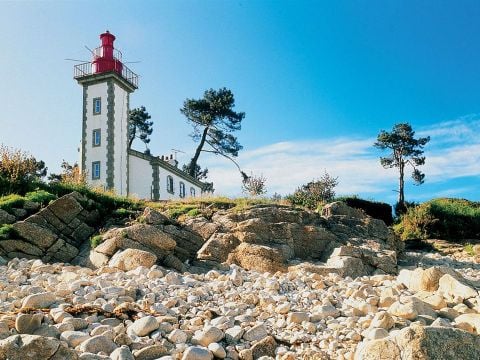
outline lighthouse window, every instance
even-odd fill
[[[191,187],[190,190],[190,195],[191,197],[195,197],[195,188]]]
[[[174,192],[174,188],[173,177],[169,175],[167,177],[167,191],[173,194]]]
[[[94,98],[93,101],[93,114],[101,114],[101,98]]]
[[[96,162],[92,162],[92,180],[95,180],[100,179],[100,161],[94,161]]]
[[[93,131],[93,140],[92,142],[94,147],[97,147],[101,145],[101,131],[100,129],[96,129],[94,130]]]
[[[182,198],[186,197],[185,196],[185,184],[182,182],[180,182],[179,192],[179,196]]]

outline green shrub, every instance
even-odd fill
[[[471,256],[475,256],[474,245],[470,243],[469,243],[464,246],[464,251]]]
[[[359,198],[356,196],[348,196],[344,197],[339,197],[334,200],[341,201],[350,207],[359,209],[363,210],[366,214],[374,218],[379,219],[384,221],[387,226],[389,226],[393,224],[392,208],[389,204],[380,202],[372,201],[367,200]]]
[[[118,208],[120,209],[115,209],[113,212],[113,216],[117,218],[130,218],[134,216],[135,215],[135,211],[123,208]]]
[[[16,238],[18,234],[16,232],[11,224],[3,224],[5,225],[0,225],[0,240],[12,239]]]
[[[182,215],[186,214],[190,211],[197,209],[197,206],[193,204],[184,204],[178,207],[174,207],[167,210],[167,212],[168,216],[174,219],[177,219]]]
[[[0,197],[0,209],[2,209],[6,211],[10,211],[13,208],[22,208],[25,202],[25,198],[19,195],[15,194],[11,194],[4,196]]]
[[[433,238],[438,238],[452,240],[479,238],[480,234],[480,203],[461,199],[441,198],[432,200],[407,210],[407,213],[402,216],[399,223],[394,228],[395,232],[400,235],[402,239],[411,239],[416,238],[420,239]]]
[[[195,217],[201,215],[201,211],[197,208],[196,208],[189,210],[187,213],[187,215],[191,217]]]
[[[90,244],[92,249],[96,247],[102,243],[104,241],[102,235],[96,235],[90,238]]]
[[[323,204],[331,201],[335,196],[334,188],[338,185],[338,178],[332,176],[325,172],[323,176],[318,180],[314,180],[296,189],[294,193],[285,198],[293,205],[297,205],[312,209],[316,209]]]
[[[24,196],[27,200],[39,203],[43,205],[47,205],[50,201],[57,199],[57,196],[48,192],[44,190],[36,190],[38,191],[29,192]]]

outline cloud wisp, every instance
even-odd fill
[[[275,192],[283,195],[291,193],[299,186],[313,179],[317,179],[326,171],[330,174],[339,178],[338,194],[355,194],[387,200],[393,199],[396,195],[391,191],[397,188],[397,173],[395,169],[382,169],[378,158],[383,154],[372,146],[376,138],[364,138],[354,137],[349,138],[322,139],[303,141],[286,141],[271,144],[241,153],[238,160],[244,170],[257,175],[262,174],[267,180],[267,187],[271,195]],[[429,183],[449,182],[448,189],[454,189],[454,179],[462,177],[480,175],[480,136],[480,121],[478,116],[472,115],[450,121],[442,122],[428,127],[420,128],[417,132],[418,136],[431,136],[431,142],[425,147],[426,165],[422,168],[426,174],[427,183],[421,187],[427,187]],[[241,195],[240,186],[242,180],[229,161],[216,157],[205,158],[202,164],[208,167],[211,179],[214,183],[218,194],[237,196]],[[449,190],[449,194],[455,195],[455,191]]]

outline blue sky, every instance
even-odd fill
[[[395,202],[396,172],[382,169],[378,161],[379,152],[370,146],[381,129],[390,129],[397,122],[409,122],[419,134],[433,137],[426,149],[426,183],[419,187],[407,185],[406,196],[408,200],[423,200],[438,196],[452,196],[480,200],[479,180],[480,170],[480,90],[480,2],[472,1],[173,1],[0,2],[0,78],[0,102],[3,110],[0,119],[0,143],[26,150],[46,161],[51,171],[58,171],[62,159],[72,162],[78,159],[77,149],[80,138],[82,91],[72,78],[73,63],[63,59],[68,58],[90,60],[84,45],[93,48],[99,45],[98,34],[108,29],[117,36],[116,47],[122,51],[127,61],[142,61],[129,66],[140,75],[140,88],[131,97],[131,107],[145,105],[155,121],[151,147],[153,154],[168,154],[172,148],[184,150],[178,160],[187,162],[195,147],[188,135],[191,129],[179,111],[185,98],[200,98],[205,89],[225,86],[234,92],[237,110],[247,112],[238,140],[245,146],[238,159],[244,170],[266,176],[269,192],[290,193],[298,186],[322,175],[324,170],[339,177],[338,193]],[[240,179],[234,167],[222,159],[201,155],[200,164],[208,166],[218,194],[240,195]]]

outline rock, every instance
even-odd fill
[[[114,351],[117,347],[113,341],[107,337],[102,335],[98,335],[90,338],[84,341],[80,345],[80,351],[85,352],[90,352],[95,354],[99,352],[104,352],[108,355]]]
[[[248,270],[254,270],[273,273],[277,271],[285,272],[287,269],[285,265],[285,259],[282,250],[266,246],[242,243],[229,255],[228,260],[229,263],[234,263]]]
[[[268,333],[265,327],[265,325],[261,324],[260,324],[253,327],[244,333],[243,338],[247,341],[251,341],[249,342],[255,341],[259,341],[268,336]]]
[[[471,313],[467,314],[462,314],[455,318],[455,324],[462,329],[461,324],[467,323],[471,328],[473,332],[480,335],[480,314],[476,313]]]
[[[434,320],[430,326],[435,327],[454,327],[448,319],[441,318],[437,318],[435,321]]]
[[[164,215],[160,212],[152,208],[148,207],[146,207],[143,212],[139,219],[140,221],[150,225],[162,225],[170,222],[170,221],[167,216]]]
[[[383,328],[376,328],[374,327],[368,330],[367,329],[367,334],[366,338],[372,340],[382,339],[383,338],[388,337],[389,334],[387,330]]]
[[[257,359],[263,356],[266,356],[275,357],[275,350],[277,345],[275,340],[272,336],[268,336],[255,343],[251,348],[253,357],[255,359]]]
[[[389,313],[384,311],[383,311],[376,313],[370,324],[370,328],[382,328],[388,330],[395,326],[395,321]]]
[[[15,328],[19,334],[33,334],[33,332],[39,328],[43,319],[43,313],[36,313],[34,314],[18,314],[15,321]]]
[[[13,229],[18,233],[18,235],[22,238],[27,240],[33,244],[44,250],[48,249],[55,242],[57,238],[56,234],[50,230],[42,227],[36,224],[24,221],[19,221],[21,222],[17,222],[13,225]]]
[[[211,236],[203,245],[198,251],[197,254],[198,259],[203,260],[209,260],[221,263],[227,260],[229,255],[240,243],[238,239],[232,234],[216,233]]]
[[[182,360],[212,360],[213,356],[211,352],[207,349],[203,347],[197,346],[191,346],[186,349],[187,350],[183,353]]]
[[[128,238],[136,241],[150,248],[155,253],[155,249],[166,251],[173,251],[176,245],[175,240],[169,235],[163,232],[156,227],[150,225],[144,224],[136,224],[129,227],[122,229],[122,233]]]
[[[432,359],[459,360],[476,359],[480,357],[480,337],[458,329],[442,327],[422,326],[414,324],[397,332],[393,338],[391,337],[370,341],[364,341],[358,348],[355,354],[355,360],[408,359],[428,360]]]
[[[128,346],[124,345],[114,350],[110,355],[110,359],[113,360],[135,360],[135,359]]]
[[[90,335],[87,333],[79,331],[65,331],[60,335],[60,339],[68,343],[70,347],[75,347],[79,345],[90,338]]]
[[[158,344],[153,345],[147,346],[139,350],[134,352],[134,356],[135,360],[155,360],[159,358],[164,355],[168,354],[168,350],[165,346]]]
[[[121,270],[126,271],[133,270],[140,266],[143,266],[149,268],[155,264],[157,260],[157,256],[149,252],[136,249],[127,249],[117,253],[111,258],[109,262],[109,266],[118,268]]]
[[[398,317],[409,320],[413,320],[418,316],[418,312],[416,311],[412,302],[408,302],[403,304],[398,301],[397,301],[391,305],[388,310],[389,313]]]
[[[73,325],[75,331],[81,330],[86,328],[88,327],[88,323],[85,319],[81,318],[65,317],[62,321],[63,324],[69,324]]]
[[[0,255],[0,266],[4,266],[7,265],[8,261],[2,257]]]
[[[2,209],[0,209],[0,224],[11,224],[15,222],[16,220],[15,216],[12,215]]]
[[[471,287],[464,283],[465,282],[458,279],[449,274],[445,274],[440,278],[438,291],[453,298],[457,296],[461,297],[463,299],[467,299],[472,298],[478,296],[478,292]]]
[[[42,309],[47,308],[51,305],[56,301],[56,295],[50,292],[43,292],[41,293],[33,294],[28,296],[24,298],[22,304],[22,308],[27,308]]]
[[[210,344],[216,342],[220,341],[224,336],[224,334],[222,330],[214,326],[210,326],[201,331],[198,333],[196,333],[193,339],[199,344],[206,347]]]
[[[315,322],[319,321],[328,317],[332,317],[336,318],[340,315],[340,311],[337,309],[332,305],[322,305],[320,306],[316,306],[313,310],[311,315],[310,318],[311,321]]]
[[[407,288],[416,292],[420,291],[424,291],[433,292],[438,290],[440,278],[446,274],[449,274],[455,277],[460,276],[453,270],[449,268],[443,267],[433,267],[426,269],[418,268],[412,271],[408,270],[401,270],[398,275],[397,282],[403,283]]]
[[[290,312],[287,318],[287,322],[289,323],[293,323],[300,324],[305,321],[309,321],[309,317],[308,313],[304,312]]]
[[[214,356],[214,357],[222,359],[226,357],[226,355],[227,355],[225,350],[220,344],[216,343],[212,343],[208,345],[208,350],[211,351]]]
[[[322,216],[329,218],[333,216],[343,216],[353,218],[363,219],[366,217],[362,210],[350,207],[343,202],[335,202],[327,204],[322,208]]]
[[[188,338],[187,334],[183,331],[179,329],[175,329],[169,334],[167,338],[170,342],[175,344],[186,343]]]
[[[83,211],[83,207],[79,204],[76,198],[80,198],[82,196],[78,193],[72,193],[64,196],[50,203],[48,207],[50,211],[64,223],[68,224],[73,221],[73,219]]]
[[[420,291],[413,296],[431,306],[434,310],[439,310],[443,308],[447,307],[447,304],[443,297],[435,293],[433,293],[425,291]]]
[[[13,335],[5,339],[0,341],[0,359],[11,360],[38,360],[42,359],[57,360],[77,360],[78,356],[74,351],[69,349],[57,339],[48,337],[44,337],[36,335],[31,335],[24,334],[20,335]]]
[[[135,335],[140,336],[145,336],[147,335],[153,331],[159,328],[159,324],[156,318],[152,316],[145,316],[135,321],[129,328]]]
[[[245,331],[244,329],[237,325],[231,328],[230,328],[225,331],[225,336],[226,342],[230,344],[234,344],[238,342],[242,337]]]

